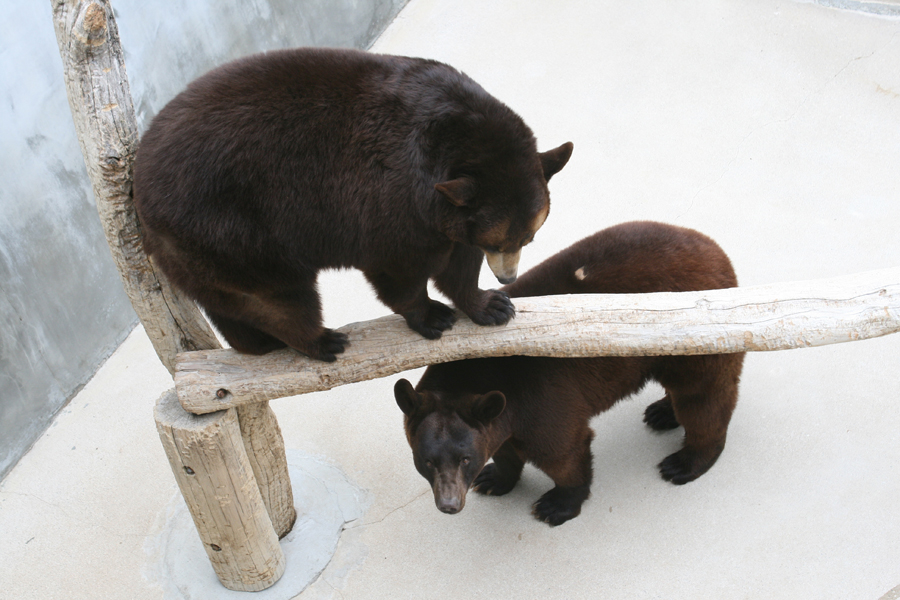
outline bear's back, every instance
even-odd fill
[[[397,140],[408,135],[409,123],[402,118],[404,103],[396,99],[389,119],[386,104],[376,94],[389,95],[381,83],[419,65],[417,61],[348,51],[300,49],[251,56],[223,65],[198,78],[159,112],[141,140],[135,166],[135,201],[144,224],[153,232],[168,232],[183,242],[195,236],[206,241],[217,234],[229,239],[229,224],[263,222],[276,228],[303,225],[293,221],[289,203],[302,199],[307,205],[306,218],[342,206],[341,197],[350,188],[365,186],[378,193],[366,168],[346,169],[348,161],[365,162],[363,155],[403,146]],[[365,128],[376,122],[381,123],[378,149],[365,139],[375,133]],[[352,182],[342,175],[348,172],[355,174]]]
[[[729,258],[717,243],[708,237],[691,229],[651,221],[636,221],[616,225],[584,238],[521,275],[516,282],[503,288],[512,298],[545,295],[597,293],[610,294],[694,291],[737,287],[737,279]]]
[[[221,66],[198,78],[159,112],[142,138],[135,161],[134,194],[149,253],[167,252],[199,265],[229,264],[232,271],[257,271],[269,265],[282,274],[328,267],[364,267],[367,260],[395,260],[400,239],[423,247],[447,242],[433,233],[443,215],[434,184],[447,176],[453,165],[485,149],[469,147],[458,126],[486,122],[499,134],[490,138],[505,140],[526,153],[534,151],[533,134],[517,115],[458,70],[433,60],[373,54],[354,50],[302,48],[253,55]]]

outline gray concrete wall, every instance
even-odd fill
[[[102,233],[66,99],[60,60],[52,24],[50,0],[9,3],[0,24],[0,303],[0,477],[4,476],[49,424],[53,416],[88,379],[135,325],[136,318],[123,292]],[[113,0],[140,128],[146,127],[153,115],[189,81],[221,62],[262,50],[307,45],[367,48],[408,0],[234,0],[225,4],[209,0],[171,0],[162,4],[132,0]]]

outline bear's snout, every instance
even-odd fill
[[[520,257],[520,251],[506,253],[485,251],[485,255],[490,269],[501,284],[506,284],[513,283],[517,278],[517,270]]]
[[[434,481],[433,488],[434,498],[436,507],[442,512],[448,514],[455,514],[459,512],[464,508],[467,488],[462,475],[459,469],[455,469],[454,472],[447,473],[447,472],[437,474]]]

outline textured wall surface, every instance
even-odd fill
[[[75,135],[63,84],[62,67],[52,25],[50,0],[10,3],[0,24],[0,318],[0,477],[5,475],[65,403],[82,386],[137,322],[124,294],[100,228],[90,186]],[[208,0],[173,0],[165,3],[113,0],[139,125],[144,129],[155,113],[189,81],[221,62],[262,50],[307,45],[367,48],[407,0],[239,0],[222,4]]]

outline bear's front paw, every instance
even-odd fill
[[[555,487],[545,494],[533,505],[532,512],[535,518],[552,526],[557,526],[579,515],[583,503],[590,494],[588,485],[569,488]]]
[[[469,313],[469,317],[478,325],[501,325],[506,324],[509,320],[515,316],[515,309],[509,297],[505,292],[497,290],[485,290],[476,308]]]
[[[311,351],[308,353],[312,358],[328,362],[333,362],[337,359],[336,355],[344,352],[346,346],[350,345],[348,335],[329,329],[325,329],[312,345]]]
[[[440,338],[443,331],[450,329],[457,319],[453,309],[440,302],[433,300],[429,300],[429,304],[427,312],[423,318],[416,318],[417,315],[405,315],[408,325],[415,331],[427,339],[435,340]]]
[[[655,431],[667,431],[679,427],[680,425],[675,415],[671,400],[667,394],[665,397],[647,406],[645,410],[643,419],[645,423]]]
[[[518,477],[512,478],[504,475],[494,462],[485,466],[481,472],[475,479],[473,483],[473,489],[480,494],[499,496],[506,494],[514,488],[518,480]]]

